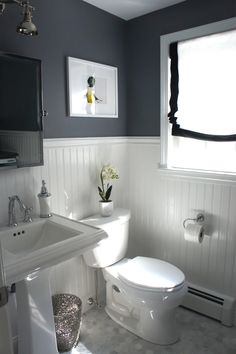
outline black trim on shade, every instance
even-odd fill
[[[170,65],[171,78],[170,81],[170,87],[171,95],[169,103],[170,107],[170,112],[168,113],[169,121],[173,126],[173,127],[177,128],[181,127],[177,124],[177,117],[175,117],[175,114],[178,110],[178,102],[179,86],[179,82],[178,61],[178,44],[179,43],[175,42],[170,44],[169,49],[169,55],[171,60]]]
[[[178,110],[179,81],[178,62],[178,42],[172,42],[169,47],[169,56],[171,61],[170,66],[171,79],[170,80],[170,89],[171,95],[169,103],[170,107],[170,111],[168,114],[169,121],[172,125],[172,135],[175,136],[190,138],[195,139],[208,141],[223,142],[236,141],[236,134],[230,135],[220,135],[206,134],[194,131],[183,129],[180,126],[177,122],[178,117],[174,116]]]

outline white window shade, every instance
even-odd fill
[[[196,176],[211,176],[215,179],[236,180],[236,111],[235,107],[236,97],[236,17],[225,20],[208,24],[161,36],[161,105],[160,109],[161,117],[161,160],[160,167],[172,173],[179,173],[183,170],[183,175]]]
[[[178,42],[178,60],[179,82],[178,111],[176,115],[181,128],[206,134],[223,135],[227,135],[236,134],[236,109],[235,111],[236,92],[236,30],[221,33],[184,41]]]
[[[177,124],[183,129],[204,134],[217,135],[236,135],[236,112],[235,108],[236,94],[236,29],[224,32],[210,35],[193,39],[178,42],[178,66],[179,80],[178,84],[179,90],[178,99]],[[168,167],[177,168],[212,171],[227,173],[236,173],[236,142],[232,141],[222,141],[218,142],[214,141],[200,140],[178,136],[171,136],[171,126],[169,127],[168,150]]]

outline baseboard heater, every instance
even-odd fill
[[[218,320],[223,324],[227,326],[233,326],[235,321],[235,301],[236,299],[222,294],[211,291],[208,289],[203,288],[190,283],[188,283],[188,291],[182,304],[184,307],[188,308],[205,315]]]

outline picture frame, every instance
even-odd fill
[[[67,57],[67,67],[68,89],[68,99],[69,117],[89,117],[112,118],[118,118],[118,71],[117,67],[102,64],[72,57]]]

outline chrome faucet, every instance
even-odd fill
[[[24,214],[24,218],[23,221],[26,222],[32,222],[31,214],[32,208],[30,208],[26,206],[25,205],[17,195],[12,195],[14,196],[9,197],[8,216],[8,226],[13,227],[11,226],[15,226],[19,225],[17,223],[15,209],[15,202],[17,201],[19,205],[21,210]]]

